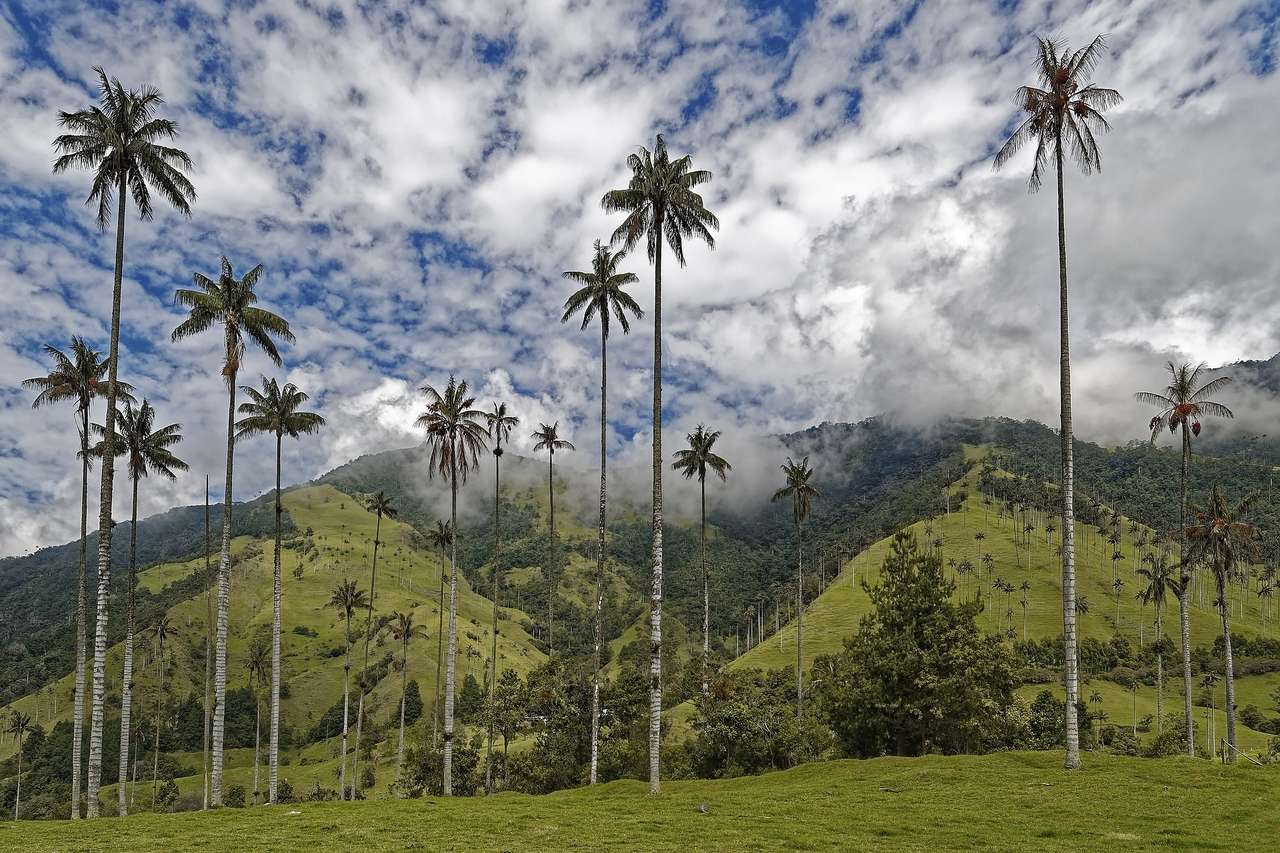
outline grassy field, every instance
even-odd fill
[[[134,851],[240,850],[251,844],[273,849],[578,850],[926,850],[949,849],[1022,850],[1274,849],[1280,816],[1273,806],[1280,794],[1280,774],[1274,768],[1233,767],[1186,759],[1147,760],[1088,755],[1083,771],[1066,773],[1057,752],[828,762],[759,777],[720,781],[665,782],[661,796],[648,797],[641,782],[626,781],[539,797],[505,794],[490,798],[307,804],[176,815],[143,814],[91,824],[63,822],[0,823],[0,847],[30,851],[125,849]]]

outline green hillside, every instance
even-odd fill
[[[237,850],[254,840],[269,840],[273,849],[647,850],[986,849],[1061,851],[1167,849],[1267,850],[1280,830],[1280,817],[1272,805],[1280,795],[1280,775],[1248,765],[1225,766],[1187,759],[1129,759],[1103,754],[1087,756],[1083,770],[1065,773],[1058,753],[1004,753],[995,755],[824,762],[761,776],[719,781],[666,781],[659,797],[648,796],[641,782],[623,781],[540,796],[504,794],[488,798],[381,800],[362,803],[316,803],[174,815],[139,814],[111,824],[108,836],[96,825],[61,822],[0,823],[0,845],[32,851],[123,849],[138,851]]]

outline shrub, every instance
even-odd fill
[[[279,779],[277,786],[277,801],[282,804],[286,804],[296,802],[294,790],[290,782],[286,779]]]
[[[241,785],[233,785],[227,791],[223,801],[225,806],[235,808],[244,808],[246,800],[245,788]]]
[[[293,633],[297,635],[313,638],[318,637],[318,631],[305,625],[298,625],[293,628]]]
[[[173,811],[173,807],[177,801],[179,796],[179,789],[175,781],[171,778],[165,780],[163,784],[158,789],[155,800],[155,811]]]

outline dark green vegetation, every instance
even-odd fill
[[[1078,775],[1062,772],[1058,753],[1008,753],[999,755],[828,762],[749,779],[665,782],[661,797],[646,797],[643,782],[624,781],[537,797],[509,793],[486,799],[426,799],[356,803],[314,803],[174,816],[139,815],[111,826],[108,840],[99,828],[64,823],[0,825],[0,846],[20,845],[27,851],[122,849],[141,851],[243,850],[244,839],[270,839],[274,849],[695,850],[957,849],[1090,850],[1194,849],[1261,850],[1272,846],[1280,825],[1274,804],[1280,795],[1280,776],[1254,767],[1213,765],[1181,758],[1150,761],[1103,755],[1089,756]]]

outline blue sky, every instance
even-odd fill
[[[1126,95],[1104,144],[1102,175],[1067,175],[1079,432],[1103,441],[1140,437],[1144,416],[1128,399],[1134,388],[1159,385],[1162,360],[1179,354],[1219,363],[1280,350],[1274,236],[1280,230],[1276,8],[1271,3],[1043,2],[521,2],[400,4],[52,2],[0,5],[0,335],[0,555],[73,536],[78,488],[70,412],[32,412],[19,380],[43,372],[40,346],[81,334],[106,347],[113,235],[95,230],[84,175],[50,174],[57,111],[91,103],[95,62],[130,85],[157,84],[193,158],[199,199],[189,222],[162,210],[153,222],[128,221],[121,373],[185,428],[192,477],[145,490],[144,513],[198,498],[204,471],[220,480],[225,399],[217,374],[217,336],[172,346],[172,292],[228,255],[239,271],[263,263],[262,303],[289,317],[299,338],[280,371],[251,354],[243,378],[278,372],[308,391],[331,425],[319,438],[290,448],[286,481],[302,481],[361,453],[416,443],[417,387],[458,373],[486,400],[508,398],[527,426],[559,418],[579,445],[576,464],[592,464],[598,402],[597,337],[557,322],[567,290],[559,272],[588,264],[590,244],[617,224],[599,209],[600,194],[626,182],[625,155],[658,132],[715,176],[705,196],[722,223],[715,251],[692,246],[684,270],[669,263],[664,292],[669,445],[700,420],[725,431],[731,450],[761,462],[761,483],[773,466],[765,436],[826,420],[849,420],[886,411],[925,425],[941,414],[1002,414],[1051,420],[1056,402],[1053,198],[1025,192],[1026,162],[994,175],[989,158],[1014,117],[1011,92],[1030,78],[1035,33],[1081,42],[1106,31],[1112,48],[1096,77]],[[611,344],[610,453],[625,467],[646,457],[652,332],[642,324]],[[267,446],[241,447],[237,496],[259,495],[272,479]],[[652,275],[643,257],[632,258],[637,300],[650,307]]]

